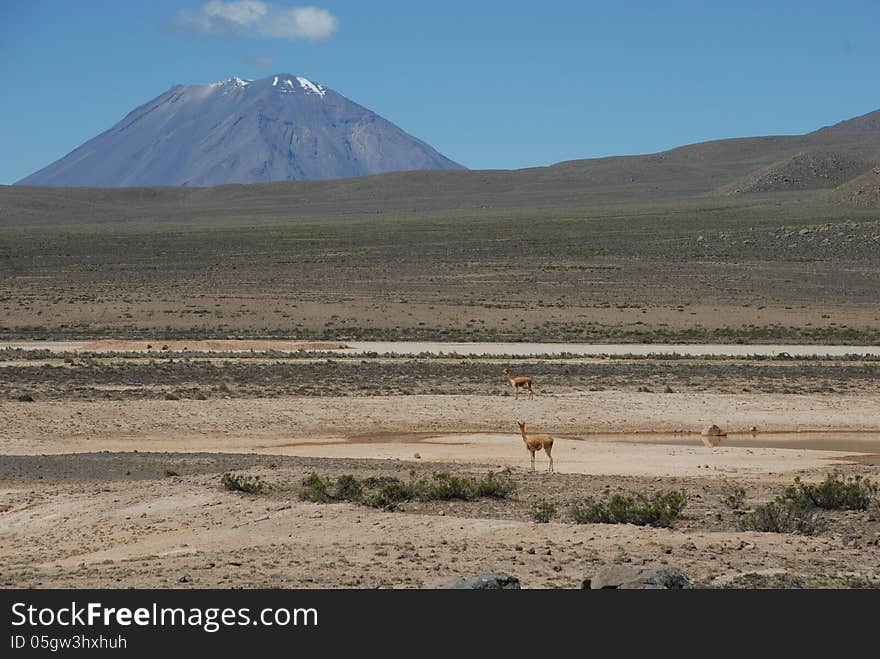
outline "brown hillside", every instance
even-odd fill
[[[720,191],[727,194],[776,192],[780,191],[830,188],[843,184],[871,168],[871,163],[839,153],[820,151],[805,151],[756,171],[730,185],[725,186]]]
[[[875,167],[862,175],[837,187],[832,193],[832,197],[836,200],[854,204],[868,208],[880,208],[880,167]]]

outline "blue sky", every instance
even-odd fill
[[[545,165],[568,159],[652,152],[688,143],[726,137],[800,133],[880,108],[880,0],[773,2],[638,2],[515,1],[323,0],[296,2],[250,0],[232,7],[220,0],[121,2],[90,0],[0,0],[0,183],[9,184],[54,161],[176,83],[212,82],[236,75],[257,79],[279,71],[302,75],[330,87],[383,116],[470,168],[514,168]]]

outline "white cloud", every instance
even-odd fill
[[[327,10],[311,6],[286,8],[256,0],[210,0],[195,10],[179,10],[171,23],[172,27],[182,31],[220,37],[267,37],[287,39],[306,39],[317,41],[328,38],[338,28],[338,19]]]
[[[328,37],[336,30],[338,22],[335,16],[323,9],[308,6],[306,7],[298,7],[278,11],[271,21],[267,22],[267,35],[283,38],[304,38],[314,40],[320,40]]]
[[[265,18],[269,12],[269,7],[264,3],[258,0],[242,0],[230,2],[224,2],[220,0],[212,0],[200,6],[200,11],[210,20],[229,22],[235,25],[248,26],[255,25]]]

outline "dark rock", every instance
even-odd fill
[[[618,566],[602,569],[590,579],[584,580],[583,588],[601,589],[683,589],[691,587],[690,581],[685,575],[675,568],[664,568],[640,571],[633,567]]]
[[[472,577],[464,577],[447,582],[438,587],[442,589],[520,589],[520,582],[518,578],[514,576],[502,573],[487,573]]]
[[[591,589],[610,589],[617,588],[622,584],[635,581],[639,575],[639,570],[632,567],[615,566],[602,569],[591,578]]]
[[[713,424],[703,429],[701,434],[705,437],[723,437],[727,435],[717,424]]]
[[[676,568],[662,568],[658,569],[645,571],[640,574],[637,581],[641,584],[660,587],[666,589],[681,589],[690,588],[691,584],[688,578]]]
[[[631,582],[622,584],[616,589],[625,590],[637,589],[640,590],[663,590],[667,589],[663,586],[654,584],[644,583],[637,581]]]

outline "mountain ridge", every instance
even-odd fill
[[[630,202],[675,200],[687,197],[725,197],[727,187],[794,159],[803,153],[830,152],[847,161],[880,166],[880,130],[815,131],[804,135],[770,136],[716,140],[688,145],[653,154],[564,161],[550,166],[511,170],[430,170],[388,173],[361,177],[316,181],[291,181],[199,187],[62,188],[15,186],[0,187],[0,225],[121,221],[151,221],[187,213],[195,217],[288,218],[306,215],[452,211],[490,208],[526,208]],[[846,194],[826,195],[841,178],[829,177],[823,182],[810,183],[809,194],[819,193],[838,203],[848,203]],[[874,195],[867,192],[853,197],[863,206],[877,203]],[[766,194],[782,194],[792,186],[778,186]]]

